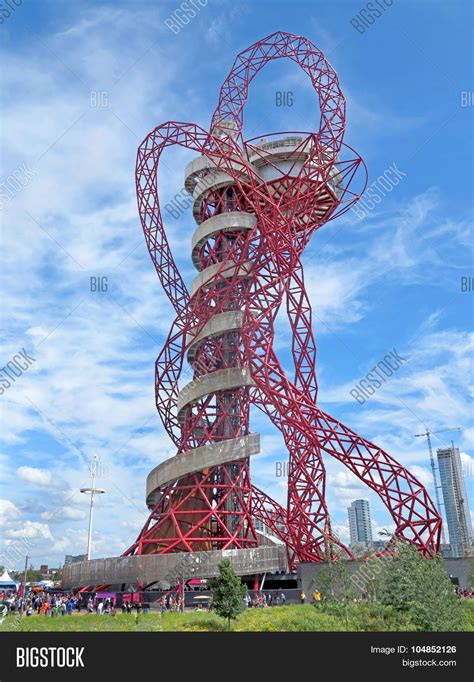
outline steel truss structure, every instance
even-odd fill
[[[317,405],[316,353],[310,300],[305,289],[301,255],[316,230],[349,209],[365,190],[366,170],[361,157],[343,142],[345,126],[345,101],[336,73],[319,49],[306,39],[278,31],[239,54],[221,89],[219,102],[208,132],[193,123],[168,122],[154,129],[137,149],[136,186],[140,217],[148,249],[163,287],[177,315],[155,366],[156,406],[165,429],[177,447],[177,455],[156,468],[148,477],[147,501],[151,514],[137,539],[124,555],[256,548],[263,542],[256,521],[286,545],[291,567],[298,561],[319,561],[348,550],[332,532],[325,496],[326,478],[322,453],[335,457],[380,497],[396,524],[395,536],[412,542],[427,557],[438,552],[441,518],[422,484],[394,458],[322,410]],[[250,82],[269,61],[283,58],[292,60],[307,74],[319,99],[320,117],[318,132],[271,134],[261,141],[243,139],[243,115]],[[194,151],[198,155],[186,168],[185,186],[191,196],[197,227],[192,239],[192,258],[198,273],[188,290],[174,261],[164,228],[158,195],[158,167],[163,151],[174,144]],[[257,406],[281,433],[289,453],[287,505],[281,505],[250,483],[250,457],[258,452],[258,434],[250,432],[249,406]],[[293,380],[287,376],[274,349],[275,317],[284,304],[292,331]],[[193,370],[183,386],[187,361]]]

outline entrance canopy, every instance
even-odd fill
[[[3,574],[0,577],[0,588],[7,589],[15,589],[17,585],[16,581],[12,580],[7,571],[5,570]]]

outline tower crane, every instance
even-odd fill
[[[438,430],[435,432],[431,432],[427,426],[424,433],[417,434],[413,437],[426,437],[429,449],[430,461],[432,472],[433,482],[436,502],[439,512],[441,508],[439,493],[439,486],[437,482],[436,469],[431,440],[431,435],[435,435],[441,433],[455,431],[459,432],[462,428],[457,427]],[[441,529],[442,544],[446,544],[446,540],[444,530],[444,523]]]

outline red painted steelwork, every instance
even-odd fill
[[[136,170],[138,206],[147,246],[163,287],[177,314],[166,342],[156,362],[156,405],[166,430],[178,448],[177,457],[184,457],[193,449],[249,435],[249,405],[260,407],[282,434],[289,453],[288,499],[284,508],[250,483],[249,457],[192,472],[157,489],[155,502],[148,520],[137,539],[124,554],[252,548],[259,544],[255,518],[286,544],[291,567],[298,561],[318,561],[332,556],[334,545],[351,552],[333,535],[325,499],[326,481],[322,453],[331,454],[378,494],[396,523],[395,535],[413,543],[428,557],[438,552],[441,518],[422,484],[389,454],[317,407],[316,347],[312,330],[310,301],[305,289],[301,255],[315,231],[353,206],[365,189],[366,173],[362,159],[344,143],[345,102],[336,73],[320,51],[307,39],[277,31],[239,54],[222,88],[209,133],[193,123],[168,122],[154,129],[139,146]],[[158,197],[157,171],[162,151],[173,145],[183,146],[208,160],[196,175],[196,184],[208,178],[209,186],[193,210],[198,223],[230,212],[255,216],[255,226],[247,229],[224,229],[208,237],[199,248],[197,265],[201,271],[215,265],[213,276],[190,296],[173,258],[163,224]],[[283,133],[267,136],[264,143],[242,138],[243,114],[250,82],[267,62],[281,58],[293,59],[308,76],[320,100],[320,125],[316,133]],[[178,386],[190,337],[195,338],[214,315],[240,310],[243,324],[238,329],[202,339],[193,358],[193,383],[215,371],[249,368],[253,384],[217,391],[194,399],[177,415]],[[274,321],[284,299],[293,334],[292,349],[295,371],[293,381],[286,375],[274,350]]]

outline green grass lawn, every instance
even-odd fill
[[[340,605],[330,606],[296,605],[246,610],[233,624],[233,631],[409,631],[414,629],[408,618],[388,607],[384,607],[379,604],[356,603],[349,604],[347,610]],[[216,631],[226,631],[228,623],[212,612],[200,612],[188,611],[184,613],[166,612],[161,616],[159,612],[153,611],[139,617],[138,622],[135,616],[119,613],[115,617],[92,615],[84,612],[70,616],[45,617],[36,615],[29,617],[7,616],[0,625],[0,631],[151,631],[155,632]],[[474,630],[474,603],[465,602],[464,607],[468,615],[471,630]]]

